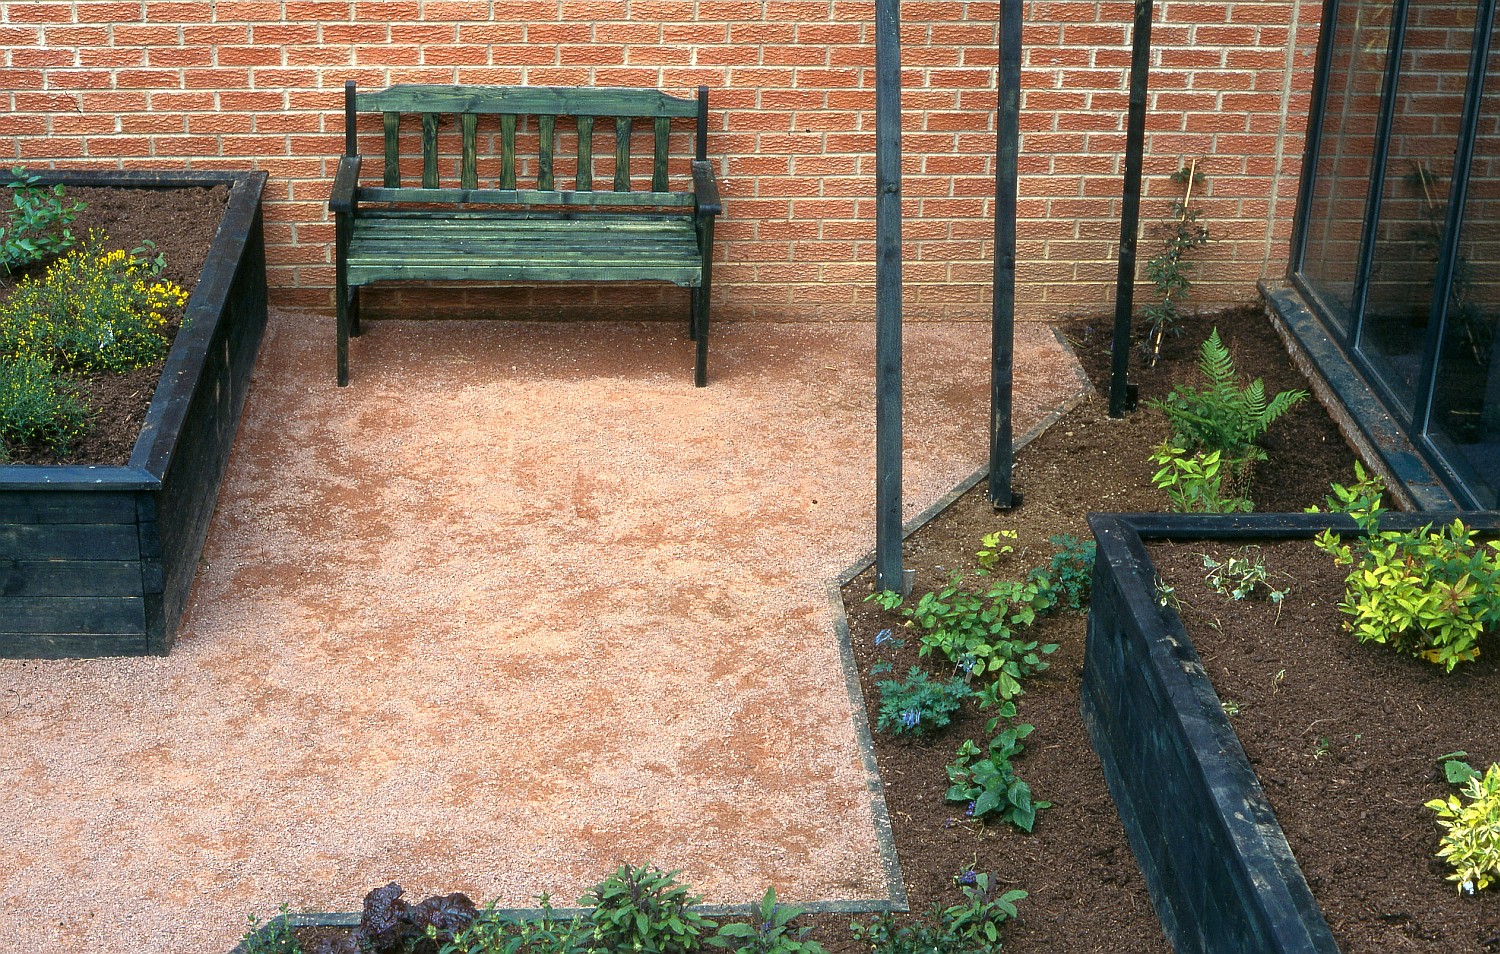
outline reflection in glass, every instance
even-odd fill
[[[1379,116],[1380,99],[1390,33],[1391,3],[1386,0],[1353,0],[1339,4],[1314,178],[1307,220],[1307,232],[1300,273],[1328,310],[1328,316],[1346,333],[1350,332],[1360,243]]]
[[[1371,268],[1358,338],[1360,349],[1396,404],[1411,414],[1415,404],[1434,292],[1433,283],[1443,236],[1453,157],[1459,141],[1476,9],[1473,0],[1409,0],[1404,36]]]
[[[1500,37],[1493,36],[1464,211],[1454,278],[1451,286],[1429,429],[1430,437],[1474,493],[1481,508],[1496,508],[1500,485],[1500,350],[1495,346],[1500,328],[1500,74]]]

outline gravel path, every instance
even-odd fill
[[[567,904],[620,860],[676,868],[709,902],[753,901],[769,882],[788,900],[883,897],[884,886],[825,583],[873,545],[873,331],[868,324],[735,324],[716,326],[710,388],[692,388],[690,346],[670,324],[377,322],[354,344],[352,387],[333,387],[331,322],[323,317],[280,312],[272,320],[188,615],[170,658],[0,662],[0,952],[227,952],[253,910],[355,910],[366,889],[396,879],[413,895],[452,890],[520,906],[545,889]],[[913,516],[981,464],[986,454],[989,328],[981,323],[907,326],[906,509]],[[1018,435],[1076,388],[1071,362],[1043,325],[1017,329]]]

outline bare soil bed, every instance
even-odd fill
[[[1446,675],[1439,667],[1371,645],[1362,645],[1341,629],[1345,571],[1308,541],[1269,542],[1258,551],[1278,588],[1291,587],[1279,613],[1267,599],[1231,600],[1204,584],[1203,553],[1223,560],[1240,548],[1216,543],[1158,542],[1147,547],[1163,579],[1174,588],[1182,618],[1313,892],[1344,954],[1399,952],[1483,954],[1500,950],[1500,893],[1487,891],[1463,898],[1446,878],[1450,868],[1434,856],[1440,832],[1425,802],[1455,793],[1444,777],[1440,757],[1463,749],[1479,771],[1500,758],[1500,708],[1495,705],[1500,653],[1493,633],[1481,658]]]
[[[65,197],[88,204],[70,226],[72,234],[81,242],[93,229],[107,237],[107,247],[132,251],[149,240],[165,258],[164,276],[192,294],[228,201],[228,186],[206,188],[142,189],[71,187]],[[162,362],[124,374],[102,374],[78,380],[92,415],[87,433],[63,454],[44,447],[25,447],[11,450],[11,464],[77,464],[124,465],[128,461],[162,370]],[[14,283],[29,274],[39,278],[47,265],[43,262],[10,276],[0,272],[0,300],[8,296]],[[175,336],[181,315],[170,318],[168,335]]]

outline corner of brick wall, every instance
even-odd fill
[[[873,315],[873,2],[819,0],[0,0],[0,131],[11,137],[12,159],[34,165],[264,169],[271,174],[265,218],[270,282],[278,304],[329,309],[333,276],[326,197],[341,142],[341,93],[347,78],[368,89],[401,82],[650,86],[685,92],[703,83],[712,88],[710,151],[718,160],[727,213],[718,225],[715,316],[774,320],[868,318]],[[1199,199],[1214,242],[1199,253],[1193,303],[1204,306],[1249,298],[1256,280],[1284,270],[1321,4],[1313,0],[1157,0],[1143,219],[1142,261],[1177,188],[1165,177],[1194,157],[1208,180]],[[1114,295],[1130,0],[1032,0],[1025,10],[1018,299],[1022,319],[1108,309]],[[903,7],[905,313],[913,320],[988,318],[991,274],[997,2],[906,2]],[[414,295],[398,290],[383,298],[393,308],[492,306],[503,294]],[[582,306],[670,310],[671,295],[583,292]],[[546,308],[551,296],[526,292],[521,304]]]

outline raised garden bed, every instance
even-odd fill
[[[241,412],[266,319],[266,294],[261,202],[266,173],[119,171],[57,171],[40,173],[43,183],[79,187],[163,190],[228,186],[228,205],[185,311],[184,324],[168,355],[127,464],[0,464],[0,657],[46,658],[167,653],[187,600]]]
[[[1353,535],[1355,525],[1347,517],[1311,514],[1193,517],[1178,515],[1095,515],[1089,519],[1099,545],[1083,678],[1083,711],[1096,752],[1162,923],[1177,951],[1331,952],[1365,950],[1486,951],[1500,944],[1500,929],[1490,938],[1466,936],[1467,925],[1445,937],[1430,930],[1444,918],[1411,908],[1454,889],[1429,862],[1438,842],[1435,824],[1428,845],[1410,846],[1427,881],[1410,889],[1387,883],[1395,866],[1359,857],[1353,844],[1336,844],[1349,852],[1344,877],[1359,872],[1355,893],[1381,897],[1379,912],[1337,917],[1337,939],[1294,855],[1179,612],[1158,596],[1159,574],[1145,541],[1212,541],[1222,549],[1281,540],[1308,540],[1326,526]],[[1355,825],[1392,826],[1397,813],[1424,815],[1421,803],[1397,805],[1365,783],[1344,794],[1331,790],[1310,796],[1325,815],[1306,837],[1339,842],[1330,824],[1352,811]],[[1320,594],[1330,654],[1348,651],[1417,676],[1402,683],[1409,694],[1423,680],[1440,697],[1444,690],[1422,666],[1339,632],[1336,602],[1344,574],[1327,561],[1333,592]],[[1371,759],[1412,765],[1445,753],[1391,751],[1370,752]],[[1365,714],[1367,723],[1400,721],[1401,711],[1422,710],[1422,696],[1411,694],[1385,715]],[[1387,515],[1381,526],[1399,529],[1423,526],[1435,515]],[[1250,630],[1273,656],[1279,636],[1264,618]],[[1464,514],[1467,524],[1488,531],[1500,530],[1500,514]],[[1329,676],[1311,689],[1337,709],[1338,689]],[[1229,638],[1224,606],[1216,603],[1207,620]],[[1194,589],[1183,611],[1207,613],[1201,594]],[[1290,773],[1277,768],[1271,779],[1279,794]],[[1274,695],[1280,669],[1259,678]],[[1432,781],[1440,767],[1433,761],[1420,781]],[[1314,732],[1308,758],[1320,758],[1318,738]],[[1461,721],[1450,728],[1458,738],[1471,729]],[[1187,576],[1179,559],[1173,587]],[[1226,704],[1237,711],[1242,688]],[[1351,797],[1363,807],[1334,804]],[[1329,716],[1361,718],[1341,710]],[[1467,904],[1493,904],[1489,897]]]

